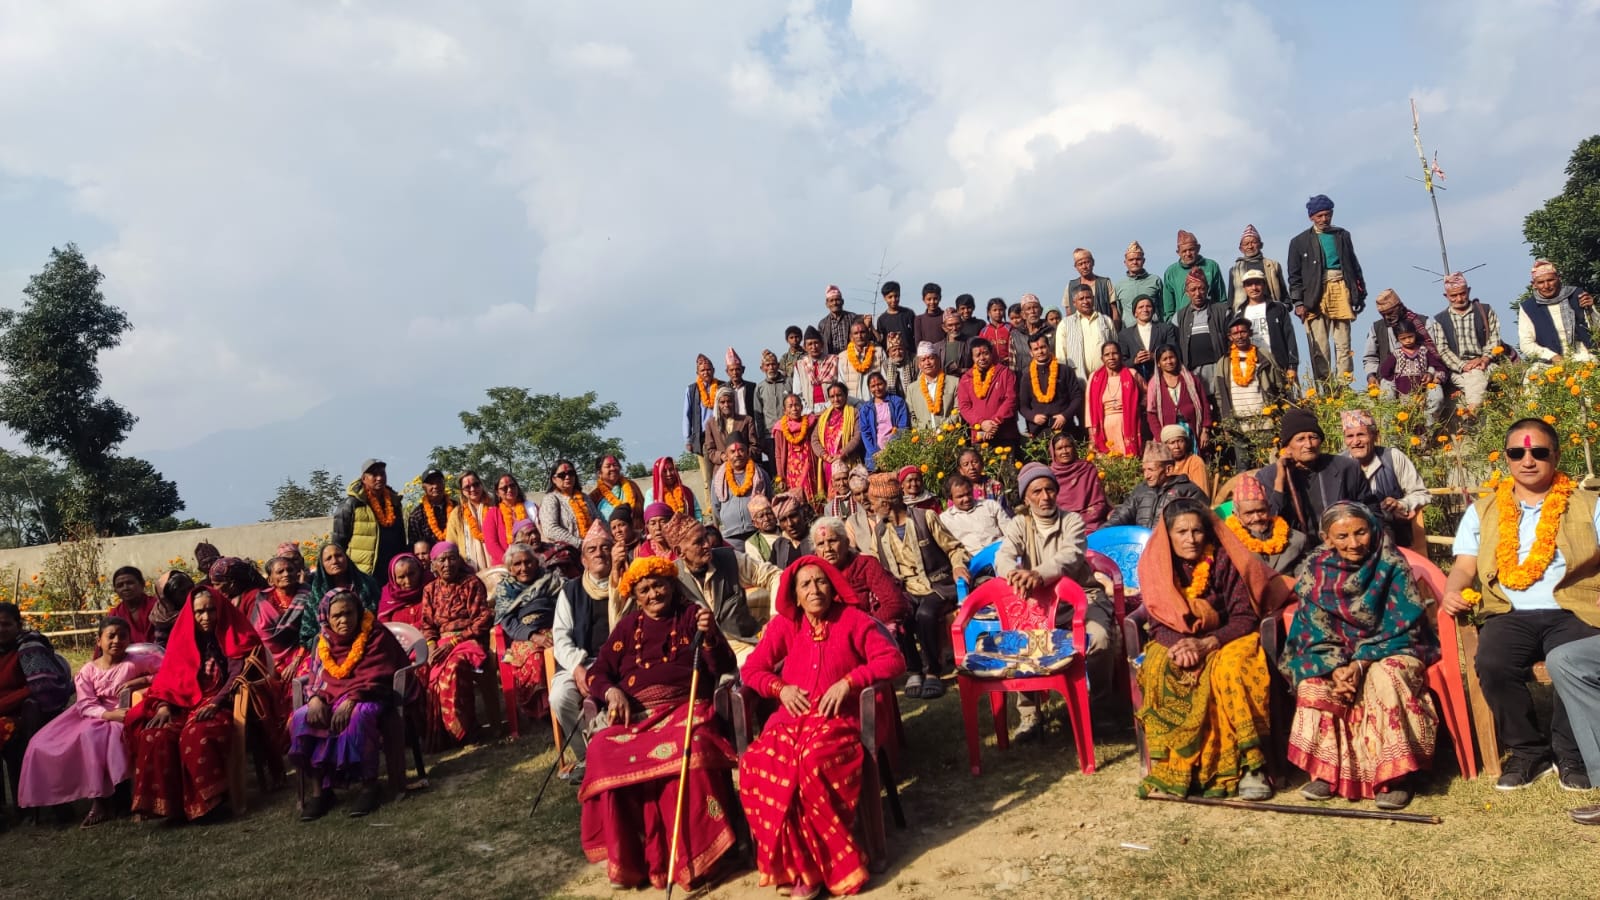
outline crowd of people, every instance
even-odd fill
[[[494,479],[429,470],[411,510],[389,485],[384,461],[365,460],[311,566],[292,543],[260,567],[202,544],[195,553],[201,576],[116,571],[117,602],[76,680],[12,606],[0,604],[0,740],[22,807],[91,801],[86,828],[129,808],[139,818],[206,819],[227,799],[229,752],[245,738],[268,760],[288,759],[311,783],[300,817],[324,818],[349,788],[351,817],[374,811],[386,721],[413,713],[431,749],[472,741],[499,725],[478,720],[478,693],[493,715],[497,662],[513,671],[512,717],[550,717],[571,742],[584,852],[619,886],[704,883],[748,828],[760,881],[798,897],[856,892],[870,876],[856,827],[862,795],[861,689],[894,679],[907,700],[938,701],[952,673],[948,619],[964,587],[997,578],[1021,598],[1070,580],[1083,589],[1086,667],[1099,705],[1110,704],[1111,668],[1138,657],[1136,709],[1150,764],[1137,792],[1266,799],[1285,786],[1267,777],[1276,730],[1310,800],[1370,800],[1385,810],[1407,807],[1433,760],[1438,722],[1426,675],[1440,651],[1432,615],[1484,615],[1476,669],[1509,761],[1496,787],[1513,791],[1554,772],[1568,790],[1589,790],[1600,764],[1600,504],[1559,471],[1559,435],[1541,419],[1519,420],[1504,437],[1511,477],[1462,517],[1444,597],[1425,597],[1399,548],[1423,546],[1419,513],[1430,497],[1413,464],[1358,410],[1342,418],[1344,452],[1329,455],[1317,417],[1292,405],[1301,371],[1292,319],[1306,328],[1317,380],[1351,372],[1351,324],[1369,293],[1352,239],[1319,195],[1281,265],[1249,226],[1227,271],[1179,231],[1176,263],[1153,275],[1137,242],[1125,254],[1127,277],[1113,281],[1080,249],[1059,315],[1028,293],[1014,307],[992,299],[981,321],[968,294],[945,313],[938,284],[924,285],[922,314],[902,310],[893,281],[875,321],[845,310],[835,287],[817,326],[789,329],[786,353],[762,352],[762,382],[746,382],[739,354],[728,350],[724,382],[704,355],[686,392],[683,436],[705,479],[698,495],[664,456],[641,487],[609,456],[586,472],[561,459],[535,503],[510,473]],[[1368,380],[1381,390],[1442,392],[1438,403],[1481,403],[1486,370],[1508,356],[1493,312],[1450,275],[1444,310],[1426,320],[1384,290],[1363,356]],[[934,496],[917,466],[879,467],[881,450],[908,429],[949,427],[990,446],[1048,437],[1049,463],[1022,464],[1011,494],[970,448]],[[1591,300],[1541,262],[1517,318],[1521,354],[1543,362],[1587,356]],[[1121,646],[1122,623],[1087,550],[1091,532],[1120,525],[1150,530],[1137,570],[1142,647]],[[1282,454],[1236,481],[1225,517],[1212,509],[1210,467],[1224,419],[1276,432]],[[749,692],[761,723],[749,749],[736,753],[710,698],[730,682]],[[1113,506],[1086,451],[1139,455],[1143,482]],[[1549,731],[1538,726],[1525,681],[1543,659],[1558,689]],[[1015,740],[1041,734],[1041,696],[1017,694]],[[1295,698],[1292,722],[1271,721],[1269,693],[1278,677]],[[1262,619],[1287,615],[1283,647],[1261,645]],[[394,686],[417,652],[422,662],[407,694]],[[1600,825],[1600,807],[1582,807],[1573,819]]]

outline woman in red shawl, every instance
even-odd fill
[[[1090,376],[1086,397],[1086,416],[1091,444],[1096,452],[1138,457],[1143,449],[1143,418],[1140,414],[1145,390],[1144,382],[1134,370],[1124,367],[1120,346],[1114,341],[1106,341],[1101,350],[1103,365]]]
[[[1167,504],[1139,561],[1138,571],[1151,632],[1137,676],[1143,699],[1136,714],[1145,731],[1151,769],[1138,788],[1140,798],[1154,791],[1183,797],[1196,787],[1207,797],[1232,796],[1254,801],[1269,800],[1273,792],[1264,772],[1269,736],[1268,701],[1269,673],[1257,630],[1261,616],[1273,614],[1287,597],[1288,587],[1198,500],[1183,497]]]
[[[701,511],[695,495],[682,481],[674,460],[670,457],[661,457],[655,461],[653,470],[651,500],[668,505],[676,513],[687,516],[698,521],[701,517]]]
[[[423,589],[420,628],[429,645],[429,745],[437,749],[446,745],[445,734],[460,743],[476,732],[477,721],[473,693],[479,677],[493,680],[493,672],[480,673],[488,659],[487,648],[493,615],[484,583],[469,570],[454,542],[437,542],[430,552],[437,578]]]
[[[1078,513],[1084,522],[1086,532],[1093,532],[1102,526],[1111,513],[1111,506],[1105,493],[1099,471],[1094,464],[1079,457],[1076,439],[1066,432],[1059,432],[1050,439],[1051,471],[1058,485],[1057,506]]]
[[[264,582],[252,564],[241,559],[226,557],[213,564],[210,574],[210,583],[235,605],[255,629],[267,647],[278,673],[293,673],[298,666],[300,658],[299,615],[306,590],[300,585],[298,573],[289,560],[279,557],[269,561],[268,569],[272,576]]]
[[[313,793],[301,814],[301,821],[313,821],[325,815],[334,804],[334,783],[360,783],[362,789],[349,813],[351,817],[366,816],[379,805],[380,717],[395,704],[393,677],[410,659],[390,630],[364,609],[358,596],[348,591],[336,589],[322,599],[319,610],[321,630],[314,657],[307,704],[294,712],[291,722],[290,757],[311,781]]]
[[[817,456],[811,445],[811,431],[815,424],[815,416],[805,415],[802,401],[798,394],[790,393],[783,400],[784,413],[774,425],[772,437],[775,458],[778,493],[788,492],[802,498],[808,503],[813,502],[819,495]]]
[[[234,715],[255,715],[272,738],[285,734],[279,701],[282,692],[269,656],[251,622],[211,585],[194,587],[174,624],[162,663],[145,698],[126,717],[125,735],[133,762],[132,810],[140,817],[184,816],[195,820],[217,809],[228,789],[227,766],[234,739]],[[236,694],[246,691],[247,709],[240,709]]]
[[[595,734],[587,749],[587,767],[580,792],[582,845],[590,862],[607,861],[607,877],[614,886],[632,888],[649,881],[658,890],[666,886],[685,727],[691,715],[694,719],[682,831],[672,880],[686,889],[705,876],[736,841],[731,821],[733,749],[714,724],[710,695],[719,675],[736,670],[732,650],[717,629],[710,611],[686,600],[674,563],[659,557],[635,559],[617,585],[620,596],[637,604],[619,619],[589,671],[589,696],[603,699],[609,726]],[[702,634],[700,695],[690,698],[694,632]]]
[[[421,560],[413,554],[403,553],[390,560],[389,577],[381,592],[377,613],[379,621],[383,623],[398,622],[420,629],[422,611],[421,602],[425,586],[432,580],[431,574]]]
[[[795,898],[815,897],[824,887],[833,894],[855,894],[867,879],[866,858],[854,839],[855,810],[858,802],[879,802],[876,797],[861,797],[861,766],[876,764],[864,758],[860,737],[859,693],[865,686],[895,677],[906,669],[905,657],[878,622],[860,608],[860,601],[839,570],[815,556],[804,556],[787,568],[774,601],[775,614],[742,670],[744,683],[763,696],[782,704],[741,760],[740,794],[749,819],[761,885],[789,886]]]
[[[112,588],[118,598],[118,603],[109,611],[108,616],[120,618],[129,623],[130,631],[129,644],[154,642],[155,636],[151,615],[157,604],[156,598],[146,593],[144,576],[138,568],[131,566],[123,566],[115,571],[112,578]],[[98,646],[94,655],[98,656]]]

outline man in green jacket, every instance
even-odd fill
[[[376,459],[367,459],[363,463],[361,476],[349,485],[347,494],[334,512],[331,540],[344,548],[351,561],[362,571],[374,577],[380,585],[387,582],[389,561],[408,549],[401,497],[387,485],[386,463]]]
[[[1178,261],[1169,266],[1164,273],[1163,308],[1159,317],[1163,321],[1173,322],[1181,310],[1189,304],[1185,286],[1191,270],[1198,267],[1206,280],[1208,297],[1215,303],[1225,303],[1228,295],[1219,264],[1200,255],[1200,245],[1195,235],[1181,229],[1177,235],[1177,250]]]

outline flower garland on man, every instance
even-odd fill
[[[974,338],[968,344],[974,366],[961,375],[957,391],[957,405],[961,418],[969,427],[970,438],[975,442],[989,442],[1004,446],[1015,446],[1021,441],[1016,419],[1018,401],[1016,376],[1011,370],[998,365],[998,358],[991,343],[984,338]]]
[[[347,493],[334,512],[331,539],[345,549],[351,561],[363,572],[374,577],[381,584],[387,580],[388,564],[396,556],[411,549],[406,545],[406,526],[399,513],[403,502],[399,495],[387,485],[387,466],[382,460],[369,459],[363,462],[360,477],[350,483]]]
[[[1491,495],[1475,502],[1463,515],[1454,540],[1455,559],[1441,604],[1443,612],[1457,616],[1474,609],[1486,618],[1480,629],[1476,669],[1501,745],[1511,752],[1496,788],[1519,789],[1556,770],[1564,788],[1589,790],[1591,783],[1573,735],[1573,725],[1560,706],[1551,721],[1551,736],[1546,738],[1531,713],[1532,703],[1525,680],[1530,667],[1561,645],[1600,635],[1600,607],[1594,599],[1600,588],[1600,508],[1595,493],[1579,489],[1560,469],[1560,440],[1556,430],[1542,419],[1526,418],[1511,424],[1503,447],[1512,477]],[[1479,586],[1475,606],[1465,598],[1475,581]]]
[[[1271,512],[1265,487],[1254,476],[1254,472],[1248,472],[1237,480],[1232,498],[1234,506],[1233,513],[1224,521],[1227,527],[1249,551],[1262,559],[1268,567],[1283,573],[1292,573],[1306,555],[1309,542],[1305,534],[1290,527],[1286,519]]]

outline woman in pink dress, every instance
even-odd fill
[[[131,769],[123,737],[123,719],[128,710],[118,708],[120,691],[147,688],[162,659],[159,653],[127,655],[132,630],[126,620],[109,616],[101,625],[97,642],[98,656],[84,665],[75,678],[76,703],[40,730],[28,745],[17,795],[19,807],[47,807],[92,797],[93,803],[81,827],[90,828],[107,820],[113,815],[110,800],[117,785],[130,777]]]

